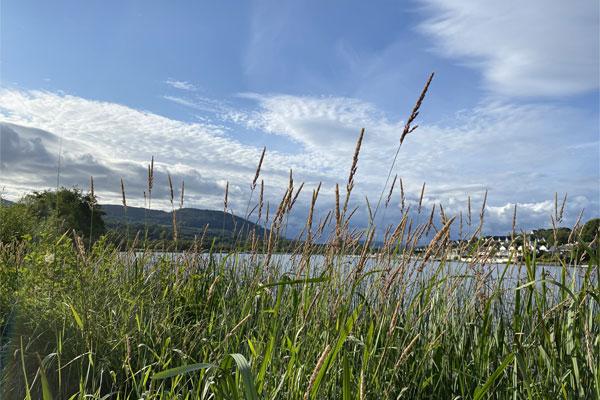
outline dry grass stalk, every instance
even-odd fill
[[[258,220],[259,222],[262,216],[263,203],[264,197],[264,180],[261,180],[261,186],[259,202]]]
[[[315,233],[314,237],[320,236],[324,230],[330,220],[332,213],[330,209],[322,221],[320,221],[319,225]]]
[[[365,229],[358,231],[356,227],[348,236],[347,240],[348,242],[346,248],[351,249],[358,244],[358,243],[367,230]]]
[[[184,198],[184,181],[182,181],[181,190],[180,204],[180,208],[183,208]]]
[[[397,175],[396,173],[393,180],[386,200],[385,207],[387,207],[391,199],[391,198],[395,184],[395,183],[397,179]]]
[[[445,215],[442,204],[440,202],[439,208],[440,206],[440,216],[443,224],[445,224],[447,221],[446,215]]]
[[[251,187],[251,190],[254,190],[256,186],[257,181],[259,177],[260,172],[264,158],[266,150],[266,147],[264,147],[258,164],[254,179],[253,180]]]
[[[307,229],[307,234],[306,239],[307,243],[310,239],[314,210],[314,209],[316,202],[321,186],[321,182],[320,182],[316,190],[313,190],[312,197],[312,199],[310,207],[306,225]]]
[[[256,234],[256,233],[255,229],[252,230],[251,247],[251,263],[255,262],[255,257],[257,253],[258,245],[258,237]]]
[[[315,305],[319,297],[321,292],[319,291],[317,291],[317,292],[313,298],[309,307],[304,317],[304,320],[303,325],[305,325],[311,313],[311,312]]]
[[[342,213],[341,218],[343,219],[346,214],[347,207],[352,190],[354,186],[354,177],[357,170],[357,166],[358,158],[365,130],[366,129],[362,128],[356,146],[353,158],[352,166],[351,167],[347,185],[347,190]]]
[[[292,190],[293,189],[288,187],[281,201],[275,216],[273,220],[272,228],[274,227],[277,222],[279,222],[278,226],[280,226],[284,216],[287,206],[291,200],[291,196],[290,195]]]
[[[365,198],[368,211],[369,215],[370,222],[371,221],[373,221],[373,216],[370,204],[369,203],[368,196],[365,195]]]
[[[415,230],[413,234],[413,239],[411,239],[410,235],[407,239],[407,243],[405,245],[406,248],[408,246],[408,242],[411,241],[413,242],[412,248],[413,250],[416,244],[416,242],[420,241],[424,234],[426,227],[425,225],[420,225]],[[408,254],[408,255],[413,254],[412,250]]]
[[[418,126],[411,127],[412,122],[415,120],[419,113],[419,109],[427,91],[430,84],[435,73],[431,73],[431,74],[427,81],[425,86],[420,95],[406,123],[402,134],[400,140],[400,144],[402,144],[404,140],[407,135],[415,130]]]
[[[269,233],[268,237],[267,250],[267,256],[265,264],[265,269],[267,273],[269,271],[270,261],[272,257],[273,247],[274,242],[278,236],[279,230],[280,225],[283,218],[285,208],[287,203],[289,199],[289,193],[290,189],[289,186],[286,190],[280,203],[277,211],[273,219]],[[274,232],[277,227],[277,233]]]
[[[359,394],[359,400],[364,400],[365,379],[364,376],[364,369],[365,368],[361,369],[360,379]]]
[[[359,262],[357,266],[355,276],[355,280],[357,280],[361,277],[363,269],[367,259],[367,257],[374,234],[375,230],[375,227],[372,227],[367,240],[364,245],[363,251],[359,260]]]
[[[270,205],[268,201],[267,202],[266,208],[265,223],[265,227],[268,224],[269,218]]]
[[[140,232],[141,231],[138,231],[130,247],[131,251],[134,251],[136,247],[139,240]]]
[[[338,183],[336,183],[335,190],[335,212],[336,230],[339,231],[341,224],[340,204],[339,201],[339,187]]]
[[[446,222],[446,223],[436,234],[433,238],[426,251],[423,260],[421,264],[423,266],[428,260],[431,256],[438,243],[443,238],[445,234],[449,232],[450,227],[452,223],[457,217],[454,216]]]
[[[126,358],[124,363],[125,365],[125,370],[127,375],[129,374],[130,370],[129,365],[131,358],[131,350],[130,339],[128,335],[128,334],[125,335],[126,349]]]
[[[255,204],[254,206],[247,215],[246,218],[247,219],[249,219],[257,208],[258,208],[258,204]]]
[[[395,327],[398,314],[402,301],[401,297],[397,302],[394,312],[392,317],[387,335],[387,340],[389,340],[395,330]]]
[[[512,223],[511,240],[514,240],[516,223],[517,209],[517,203],[515,203],[514,207]]]
[[[481,230],[481,229],[483,225],[485,209],[487,198],[488,191],[486,190],[484,197],[480,214],[480,223],[478,229],[478,231]]]
[[[418,333],[412,340],[402,353],[399,359],[394,368],[399,368],[409,354],[409,353],[411,349],[419,338],[420,337],[420,333]]]
[[[472,219],[471,218],[471,203],[470,196],[468,196],[468,205],[467,222],[468,220],[467,225],[470,227]]]
[[[202,245],[204,241],[205,237],[206,236],[209,225],[208,222],[205,226],[204,230],[199,242],[199,249],[202,249]]]
[[[148,167],[148,208],[151,208],[151,194],[153,186],[154,180],[154,156],[152,156],[151,163]]]
[[[228,204],[228,197],[229,185],[229,181],[227,181],[226,184],[226,188],[224,202],[224,213],[226,213]]]
[[[584,328],[586,345],[588,365],[591,371],[594,371],[594,365],[591,348],[590,343],[590,335],[588,321],[587,319],[584,319]]]
[[[557,222],[562,222],[564,210],[565,205],[567,198],[567,194],[566,192],[562,202],[559,213],[557,216]]]
[[[320,357],[310,378],[309,383],[307,389],[303,398],[304,400],[308,400],[310,396],[310,393],[317,377],[321,369],[330,350],[330,345],[327,345]]]
[[[388,239],[390,238],[391,228],[392,230],[392,225],[387,225],[386,227],[386,231],[384,237],[383,243],[386,244],[388,243]]]
[[[405,196],[404,192],[402,179],[400,179],[401,197],[401,207],[402,211],[404,211],[405,205]]]
[[[555,192],[554,210],[554,217],[557,223],[561,221],[559,221],[558,210],[558,203],[557,192]]]
[[[436,205],[434,202],[431,212],[430,217],[426,225],[427,226],[425,234],[425,236],[428,236],[430,228],[432,227],[437,231],[433,223],[433,219]]]
[[[207,296],[206,303],[209,303],[212,296],[217,283],[221,275],[217,275],[213,281],[209,289],[208,295]]]
[[[96,200],[94,192],[94,185],[93,176],[91,176],[90,179],[91,190],[90,197],[90,207],[92,210],[96,202]]]
[[[121,184],[122,199],[122,203],[126,214],[127,210],[127,206],[124,185],[122,177],[120,182]]]
[[[78,235],[77,234],[75,230],[73,228],[73,235],[75,239],[77,249],[80,256],[82,260],[85,265],[87,264],[87,260],[86,256],[83,242],[82,238]]]
[[[174,193],[171,176],[170,177],[170,173],[167,173],[169,185],[170,191],[170,200],[172,207],[173,205],[174,197]]]
[[[387,243],[388,246],[394,246],[397,241],[402,233],[404,232],[408,219],[408,211],[410,208],[410,204],[409,207],[403,215],[403,216],[400,222],[395,229],[392,234],[389,241]]]
[[[419,201],[418,208],[418,214],[420,214],[424,192],[426,183],[424,181],[422,188]]]
[[[226,340],[230,337],[235,334],[235,332],[239,330],[244,323],[251,317],[251,314],[249,314],[241,320],[225,337],[224,340]]]
[[[299,195],[304,186],[304,182],[302,182],[300,186],[297,190],[296,193],[293,198],[289,205],[288,210],[288,212],[292,210],[291,209],[296,202]]]
[[[312,238],[312,229],[313,217],[314,209],[318,195],[321,186],[320,182],[316,190],[313,189],[311,206],[310,206],[306,224],[305,223],[306,231],[306,237],[304,243],[304,247],[302,259],[300,263],[300,267],[297,273],[297,279],[299,279],[303,270],[305,266],[308,261],[308,255]]]
[[[552,215],[550,216],[552,225],[554,242],[554,246],[557,247],[558,247],[557,236],[557,229],[555,223],[554,217]]]
[[[174,242],[177,243],[178,239],[178,233],[177,224],[176,213],[175,209],[173,209],[172,214],[172,220],[174,232]]]
[[[572,239],[575,233],[578,229],[580,223],[584,210],[585,209],[582,209],[574,226],[570,234],[568,239],[568,243],[572,243]]]

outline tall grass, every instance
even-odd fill
[[[124,254],[103,238],[87,250],[80,240],[47,234],[35,239],[0,247],[0,397],[7,399],[126,399],[267,398],[272,399],[487,398],[600,398],[600,292],[597,248],[586,247],[590,260],[581,265],[577,260],[549,269],[540,265],[534,254],[525,253],[521,262],[492,265],[490,243],[479,239],[484,207],[479,227],[462,241],[458,253],[471,258],[468,262],[450,262],[450,234],[463,219],[449,216],[440,208],[443,225],[436,227],[432,218],[418,226],[411,218],[410,207],[403,208],[403,216],[391,226],[378,228],[372,223],[364,231],[351,230],[348,200],[353,187],[360,148],[359,138],[343,201],[336,190],[336,205],[324,221],[312,221],[320,186],[315,188],[302,239],[288,256],[278,255],[279,239],[296,198],[292,179],[275,213],[263,211],[263,183],[257,211],[262,224],[270,229],[261,243],[252,232],[238,240],[241,251],[222,254],[206,251],[199,242],[193,250],[179,255],[134,252],[135,244]],[[436,232],[424,252],[416,249],[429,230]],[[374,231],[382,231],[384,245],[374,250]],[[263,155],[251,188],[256,188]],[[318,242],[329,235],[325,245]]]

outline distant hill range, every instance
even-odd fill
[[[230,245],[239,242],[239,237],[244,241],[253,230],[261,238],[268,234],[268,230],[243,218],[222,211],[204,210],[193,208],[176,209],[176,216],[178,236],[178,241],[188,242],[193,241],[196,236],[199,240],[206,230],[204,241],[204,246],[209,245],[215,237],[220,245]],[[130,237],[134,237],[139,230],[142,238],[148,225],[148,238],[152,240],[172,241],[174,237],[173,220],[173,213],[157,210],[148,210],[138,207],[127,207],[126,214],[123,205],[101,205],[106,214],[103,218],[107,231],[117,235],[124,235],[128,232]]]

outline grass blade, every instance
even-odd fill
[[[186,373],[195,371],[197,370],[214,368],[218,366],[210,363],[198,363],[172,368],[153,375],[150,379],[157,380],[164,379]]]
[[[488,379],[482,387],[477,388],[474,394],[474,400],[478,400],[482,398],[487,392],[495,381],[502,373],[506,367],[515,357],[515,353],[510,353],[505,359],[502,363]]]

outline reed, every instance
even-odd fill
[[[136,251],[137,239],[122,252],[105,238],[86,248],[80,238],[47,234],[19,243],[0,243],[0,398],[107,399],[228,399],[232,398],[297,399],[462,398],[467,399],[600,398],[600,299],[597,239],[585,242],[578,229],[569,240],[585,249],[588,259],[556,259],[560,266],[547,267],[526,249],[522,260],[497,265],[490,262],[494,246],[479,236],[485,216],[485,196],[477,229],[462,238],[463,218],[434,203],[429,220],[419,223],[417,204],[405,206],[403,180],[395,178],[387,192],[387,206],[397,179],[400,184],[402,217],[386,226],[370,224],[367,229],[353,229],[350,199],[364,130],[356,146],[343,200],[335,186],[335,203],[323,218],[316,219],[317,202],[322,184],[312,190],[311,202],[300,240],[282,256],[281,232],[304,184],[295,189],[292,175],[276,209],[270,216],[262,179],[257,214],[265,236],[252,231],[239,238],[239,250],[221,254],[204,243],[206,231],[190,250],[175,254]],[[410,132],[428,85],[428,81],[400,141]],[[250,189],[255,190],[265,155],[264,149]],[[153,182],[153,160],[149,167],[148,210]],[[170,183],[174,230],[177,226],[174,191]],[[564,207],[557,204],[552,220],[556,225]],[[375,245],[375,231],[385,233],[383,245]],[[528,238],[513,237],[511,247],[521,241],[525,250]],[[435,232],[426,247],[418,247],[430,231]],[[471,198],[464,224],[471,228]],[[455,244],[449,239],[459,231],[462,240]],[[228,183],[225,190],[224,211],[228,211]],[[450,262],[457,253],[464,261]],[[121,179],[124,210],[127,205]],[[517,229],[515,205],[513,231]],[[376,206],[369,220],[375,221]],[[424,184],[418,206],[424,199]],[[179,208],[183,205],[183,183]]]

